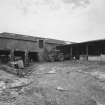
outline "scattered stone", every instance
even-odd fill
[[[67,89],[62,88],[64,87],[58,86],[56,89],[60,91],[67,91]]]
[[[90,74],[101,81],[105,81],[105,73],[104,72],[96,71],[94,72],[90,72]]]
[[[97,105],[96,101],[92,99],[85,101],[85,104],[83,105]]]
[[[4,88],[5,90],[6,88],[6,83],[4,81],[0,81],[0,94]]]
[[[13,93],[12,95],[10,90],[6,90],[4,91],[0,94],[0,102],[9,103],[10,102],[14,102],[16,99],[16,97]]]
[[[48,74],[56,74],[56,69],[54,69],[50,71],[49,70]]]
[[[32,79],[24,78],[19,78],[21,79],[17,79],[13,80],[13,82],[8,84],[7,86],[8,88],[12,88],[23,87],[28,85],[32,83],[34,81]]]

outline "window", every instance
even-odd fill
[[[44,46],[44,41],[43,40],[39,40],[39,48],[43,48]]]

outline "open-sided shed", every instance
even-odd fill
[[[105,39],[101,39],[99,40],[88,41],[84,42],[71,44],[57,47],[59,49],[64,53],[66,59],[73,59],[74,56],[76,59],[83,60],[100,61],[105,61],[105,55],[104,57],[105,53]]]

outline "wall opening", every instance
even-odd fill
[[[38,62],[39,61],[38,58],[38,52],[29,52],[28,56],[29,58],[29,62]]]
[[[9,60],[10,62],[10,55],[9,57],[10,53],[10,50],[0,50],[0,63],[4,63],[2,64],[8,63]]]
[[[21,57],[24,62],[25,60],[25,52],[23,51],[14,51],[14,57],[16,58],[17,57]]]
[[[43,40],[39,40],[39,48],[43,48],[44,46],[44,41]]]

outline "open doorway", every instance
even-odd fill
[[[29,61],[30,62],[38,62],[38,52],[30,52],[28,53]]]
[[[21,57],[24,62],[25,60],[25,52],[23,51],[14,51],[14,57]]]
[[[10,50],[0,50],[0,63],[4,63],[2,64],[8,63],[9,59],[10,60],[9,56],[10,52]]]

